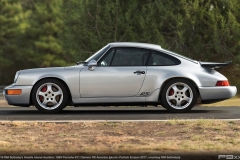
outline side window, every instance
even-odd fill
[[[148,66],[166,66],[177,65],[181,63],[181,61],[174,57],[161,52],[153,51],[152,54],[149,59]]]
[[[106,52],[106,55],[98,62],[98,66],[109,66],[111,62],[113,55],[115,51],[115,49],[111,49],[110,52],[109,50],[107,54]]]
[[[114,56],[113,60],[111,64],[113,66],[144,66],[146,65],[146,61],[148,56],[150,52],[149,50],[137,48],[117,48],[117,49]]]

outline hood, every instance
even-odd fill
[[[76,68],[82,68],[85,66],[81,65],[77,65],[73,66],[61,67],[51,67],[41,68],[37,68],[29,69],[21,70],[21,72],[26,72],[24,73],[29,72],[50,72],[48,71],[54,72],[64,70],[72,70]]]
[[[21,70],[21,72],[34,72],[37,71],[35,72],[43,71],[41,72],[52,70],[53,71],[58,70],[62,70],[66,67],[48,67],[46,68],[37,68],[29,69]]]

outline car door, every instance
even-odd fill
[[[86,66],[80,73],[80,96],[83,97],[131,97],[136,96],[139,92],[142,86],[144,79],[146,75],[146,65],[145,65],[148,55],[150,51],[145,49],[120,47],[121,48],[112,48],[98,61],[98,65],[93,70],[89,70]]]

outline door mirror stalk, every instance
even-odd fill
[[[87,65],[89,70],[92,71],[93,71],[95,66],[97,66],[97,61],[96,60],[92,60],[87,64],[89,65]]]

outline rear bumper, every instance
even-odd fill
[[[13,84],[12,85],[5,87],[3,91],[3,95],[4,97],[7,101],[9,105],[24,106],[30,106],[30,97],[31,91],[33,86],[17,86]],[[7,95],[5,91],[9,89],[21,89],[22,91],[23,92],[19,95]]]
[[[202,101],[217,100],[215,101],[221,100],[228,99],[236,95],[237,91],[237,88],[234,86],[225,86],[221,87],[220,86],[216,87],[199,87],[199,90]]]

